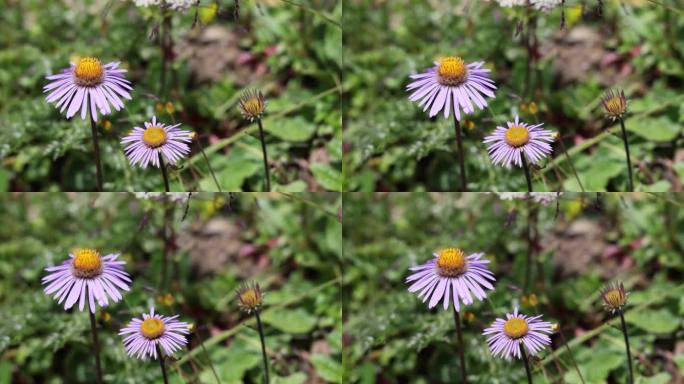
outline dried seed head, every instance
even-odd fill
[[[622,308],[626,305],[627,299],[627,293],[625,292],[623,284],[620,282],[615,282],[609,284],[601,290],[601,295],[605,309],[612,313],[614,313],[622,310]]]
[[[248,283],[242,285],[240,289],[236,291],[236,296],[238,300],[238,304],[240,308],[247,313],[250,314],[259,310],[262,304],[263,300],[263,295],[258,284],[252,284]]]
[[[255,90],[246,90],[241,94],[239,101],[239,105],[241,112],[246,119],[253,121],[261,118],[265,110],[265,99],[261,91]]]
[[[623,90],[619,91],[613,92],[613,90],[608,90],[602,99],[602,104],[605,112],[607,116],[614,120],[621,118],[626,113],[627,109],[627,104],[625,96]]]

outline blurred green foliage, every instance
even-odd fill
[[[43,383],[93,383],[95,370],[88,314],[73,309],[68,311],[42,292],[40,280],[45,274],[44,268],[62,262],[74,247],[93,246],[105,253],[120,253],[133,280],[131,291],[124,294],[124,300],[97,311],[105,381],[109,383],[148,383],[162,381],[157,361],[143,361],[127,356],[117,330],[153,306],[164,315],[180,314],[179,320],[195,324],[197,331],[189,337],[190,344],[167,364],[172,383],[215,383],[210,361],[223,383],[257,383],[262,381],[261,349],[254,318],[240,313],[235,298],[235,291],[242,282],[257,281],[266,294],[262,314],[273,383],[341,382],[341,343],[342,327],[340,293],[341,228],[336,212],[341,203],[339,195],[322,193],[292,196],[279,194],[193,194],[188,206],[185,197],[176,203],[139,199],[127,193],[93,194],[52,194],[2,194],[0,200],[0,382]],[[169,248],[166,284],[162,288],[164,249]],[[164,241],[165,216],[170,235]],[[207,353],[200,347],[198,335],[203,340]]]
[[[560,30],[561,12],[558,8],[549,13],[534,13],[538,43],[535,52],[537,63],[531,74],[533,92],[527,97],[523,96],[527,55],[519,33],[528,29],[523,8],[503,8],[496,3],[479,0],[390,1],[352,0],[346,3],[344,15],[344,34],[347,131],[345,135],[345,158],[346,190],[365,191],[453,191],[460,186],[453,123],[440,116],[431,120],[415,103],[409,101],[405,88],[411,74],[426,70],[439,56],[458,55],[468,62],[485,60],[498,87],[495,100],[489,99],[489,109],[467,116],[464,147],[470,191],[508,191],[525,189],[525,179],[520,167],[510,170],[492,165],[482,138],[518,115],[527,123],[543,122],[546,128],[560,133],[586,191],[625,190],[627,177],[619,125],[605,120],[599,99],[607,88],[624,88],[629,100],[629,111],[626,121],[638,190],[647,191],[681,190],[684,172],[680,148],[683,142],[684,111],[681,87],[684,77],[684,47],[679,43],[684,37],[684,22],[680,0],[665,0],[654,2],[644,0],[604,1],[603,16],[598,15],[595,1],[565,0],[566,29]],[[581,190],[560,145],[554,144],[553,160],[544,161],[534,173],[536,191]]]
[[[684,225],[684,200],[676,194],[563,194],[558,202],[545,206],[521,200],[501,200],[494,194],[417,193],[405,194],[372,194],[358,193],[345,195],[343,224],[345,261],[343,300],[346,341],[344,355],[346,383],[452,383],[460,376],[453,316],[439,306],[431,311],[409,290],[405,281],[410,266],[428,261],[433,251],[446,246],[460,247],[467,253],[484,252],[497,279],[494,291],[489,291],[487,300],[462,308],[466,362],[471,383],[527,383],[521,360],[508,361],[492,357],[482,333],[496,318],[512,312],[515,305],[525,314],[543,314],[545,320],[559,324],[587,383],[625,383],[627,378],[624,344],[617,319],[603,310],[598,290],[610,280],[622,280],[630,293],[626,316],[638,383],[665,383],[680,380],[684,372],[681,342],[684,332],[683,315],[684,236],[676,229]],[[560,335],[552,335],[553,346],[543,351],[533,362],[535,383],[581,383]],[[533,237],[532,288],[528,296],[522,293],[529,245],[527,241],[528,210],[534,209],[537,225]]]
[[[161,57],[158,39],[162,17],[158,7],[136,7],[131,1],[109,0],[88,0],[84,1],[0,0],[0,126],[0,190],[95,190],[95,174],[89,123],[78,118],[67,121],[54,106],[46,103],[42,92],[46,76],[69,66],[69,61],[78,56],[95,55],[105,62],[121,60],[134,87],[131,101],[125,102],[125,110],[106,116],[99,124],[106,190],[120,191],[163,190],[160,170],[130,167],[119,140],[135,126],[141,126],[155,114],[164,123],[182,123],[182,128],[198,132],[223,191],[263,190],[262,156],[256,126],[245,121],[237,109],[237,99],[244,88],[262,88],[267,98],[267,112],[264,122],[275,189],[283,191],[341,190],[341,146],[342,140],[340,107],[341,49],[341,1],[303,0],[294,5],[286,2],[241,1],[239,19],[235,13],[233,0],[202,0],[196,14],[196,8],[171,14],[174,56],[167,79],[170,96],[160,95]],[[180,169],[171,171],[172,190],[217,191],[200,151],[194,143],[191,158],[180,163]]]

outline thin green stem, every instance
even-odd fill
[[[457,118],[454,112],[453,116],[457,145],[458,157],[460,168],[461,187],[460,192],[468,192],[465,164],[464,153],[463,148],[462,129],[460,123]]]
[[[159,152],[158,157],[159,157],[160,167],[162,174],[164,182],[165,190],[167,192],[171,191],[170,190],[166,166],[163,159],[161,152]]]
[[[164,355],[163,357],[162,351],[158,343],[156,345],[157,352],[159,356],[160,367],[162,372],[164,384],[168,384],[168,380],[164,359]]]
[[[269,166],[267,152],[262,123],[261,119],[257,120],[259,130],[260,138],[262,149],[264,168],[265,176],[265,191],[270,193],[270,168]]]
[[[459,312],[455,310],[457,309],[452,305],[454,319],[456,327],[457,334],[458,350],[460,362],[461,377],[462,383],[467,384],[467,375],[465,363],[464,348],[463,340],[462,335],[461,324]]]
[[[96,364],[96,375],[98,384],[103,384],[101,365],[100,352],[100,347],[98,339],[97,327],[94,313],[91,308],[88,308],[89,315],[91,327],[91,333],[93,341],[94,347],[95,356]]]
[[[634,382],[633,374],[632,361],[629,343],[628,335],[625,321],[623,312],[620,309],[619,313],[621,321],[622,331],[623,332],[626,349],[627,359],[629,371],[629,384],[633,384]]]
[[[217,179],[214,171],[205,152],[203,147],[200,142],[199,138],[197,138],[196,143],[206,162],[212,177],[218,190],[218,192],[222,192],[222,189]]]
[[[220,384],[220,380],[218,375],[215,369],[208,353],[205,347],[202,339],[198,331],[197,330],[196,335],[196,336],[199,341],[202,350],[209,364],[211,370],[215,378],[217,383]]]
[[[560,139],[560,136],[558,141],[561,148],[569,164],[579,186],[580,186],[581,192],[585,193],[585,190],[582,183],[580,179],[577,171],[571,158],[568,153],[566,148],[561,137]]]
[[[584,384],[585,382],[583,376],[575,359],[571,349],[566,340],[562,331],[562,330],[559,329],[559,334],[563,343],[569,354],[575,369],[577,372],[582,383]]]
[[[261,343],[263,363],[264,367],[264,383],[269,384],[269,375],[268,362],[266,352],[265,342],[263,328],[262,323],[260,317],[259,311],[256,311],[255,314],[259,334]]]
[[[103,189],[103,179],[101,163],[100,156],[99,144],[97,128],[96,123],[92,115],[92,112],[90,108],[88,108],[90,119],[91,128],[93,141],[93,146],[95,158],[97,179],[97,191],[102,193]]]
[[[528,190],[529,193],[533,192],[532,181],[528,164],[526,157],[524,153],[521,153],[522,164],[523,166],[527,184]]]
[[[632,172],[632,168],[628,143],[626,129],[624,124],[624,120],[621,116],[620,121],[624,145],[625,149],[629,180],[628,189],[629,193],[634,191],[633,177]]]
[[[521,344],[520,346],[523,359],[525,367],[528,380],[528,384],[533,384],[532,375],[527,354],[526,350],[525,352],[525,347]]]

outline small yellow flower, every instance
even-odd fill
[[[111,320],[111,315],[109,312],[105,311],[101,311],[100,316],[103,322],[105,323],[109,323]]]
[[[560,328],[560,325],[558,323],[555,323],[551,324],[551,330],[555,333],[559,332]]]
[[[167,102],[165,105],[165,110],[167,114],[171,115],[173,114],[175,109],[174,108],[174,104],[170,102]]]
[[[157,113],[161,115],[164,111],[164,105],[162,103],[158,102],[155,105],[155,109]]]
[[[174,304],[175,302],[174,297],[169,293],[165,293],[167,294],[161,294],[156,296],[156,301],[161,305],[166,306],[170,306]]]
[[[627,302],[627,294],[624,289],[622,282],[615,282],[609,284],[601,290],[601,296],[605,309],[612,313],[616,312],[621,311]]]
[[[524,103],[520,103],[519,108],[521,112],[526,113],[527,113],[528,109],[528,108],[527,104],[523,102]]]
[[[109,131],[111,129],[112,125],[112,123],[108,120],[103,120],[102,122],[102,126],[105,131]]]
[[[253,121],[261,118],[265,110],[266,105],[264,95],[258,90],[245,90],[241,95],[239,101],[239,107],[243,116],[248,120]]]
[[[475,315],[474,313],[469,311],[465,311],[463,316],[465,321],[471,323],[475,320]]]
[[[472,120],[466,119],[464,119],[462,123],[463,127],[468,130],[472,130],[471,131],[475,128],[475,124]]]
[[[192,140],[196,140],[198,139],[198,135],[197,132],[193,131],[189,134],[190,139]]]
[[[528,106],[529,112],[532,114],[536,114],[538,112],[538,108],[535,102],[530,102]]]
[[[196,324],[194,323],[189,323],[187,327],[188,331],[192,333],[193,332],[196,330]]]

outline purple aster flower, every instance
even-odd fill
[[[433,117],[443,110],[445,119],[449,117],[452,104],[456,119],[461,120],[461,110],[466,114],[474,113],[474,105],[483,110],[488,105],[482,94],[495,98],[494,91],[496,87],[488,74],[491,70],[483,68],[483,61],[466,64],[460,57],[448,56],[435,63],[435,66],[423,73],[411,75],[412,82],[407,87],[407,91],[413,91],[408,100],[419,101],[419,106],[423,106],[424,111],[429,110],[429,116]]]
[[[528,126],[528,124],[520,122],[517,114],[514,122],[507,122],[507,128],[497,126],[495,131],[484,139],[484,143],[488,144],[488,152],[494,164],[499,164],[509,168],[512,163],[520,167],[523,166],[522,154],[524,153],[527,159],[536,164],[542,159],[550,154],[552,149],[549,143],[553,142],[554,138],[554,134],[552,131],[541,129],[542,124]]]
[[[184,157],[190,152],[190,148],[186,143],[191,142],[191,136],[192,132],[179,129],[180,124],[169,126],[157,122],[156,117],[153,115],[152,122],[144,122],[145,128],[135,127],[131,133],[122,139],[121,144],[128,144],[124,150],[132,165],[139,164],[142,168],[146,168],[149,163],[156,167],[160,167],[160,160],[161,154],[169,163],[174,164],[180,159]]]
[[[97,58],[91,57],[80,58],[77,64],[71,63],[70,67],[63,70],[61,74],[51,75],[46,77],[50,82],[44,88],[44,92],[51,92],[45,99],[50,103],[55,103],[57,108],[60,108],[60,114],[66,110],[66,117],[70,118],[80,111],[81,117],[84,121],[89,110],[94,121],[97,121],[97,108],[103,116],[112,113],[111,105],[118,111],[124,108],[121,98],[131,99],[129,92],[133,89],[123,75],[127,70],[119,68],[119,62],[113,62],[103,65]]]
[[[60,305],[65,300],[64,308],[69,310],[78,300],[79,304],[79,310],[83,311],[86,298],[88,298],[90,311],[95,313],[95,302],[102,307],[107,306],[109,302],[108,295],[114,303],[121,300],[122,296],[119,290],[129,291],[131,280],[123,268],[125,261],[116,261],[120,254],[110,254],[102,257],[97,250],[87,249],[78,249],[69,254],[70,258],[58,266],[45,268],[49,274],[42,279],[42,284],[47,286],[43,291],[49,295],[55,294],[54,297]]]
[[[516,306],[513,314],[506,314],[506,320],[499,318],[494,321],[491,327],[485,329],[482,335],[490,335],[487,340],[491,353],[496,357],[498,356],[510,360],[512,356],[521,359],[521,343],[525,346],[530,355],[535,355],[547,346],[551,344],[551,340],[548,335],[552,333],[552,323],[541,321],[541,315],[530,317],[518,313],[518,309]]]
[[[167,317],[154,313],[154,309],[152,306],[150,314],[144,313],[142,319],[136,318],[132,319],[128,326],[121,329],[118,335],[128,335],[123,341],[126,350],[129,356],[134,356],[141,359],[146,359],[148,356],[157,359],[157,346],[160,346],[165,355],[172,355],[178,350],[188,343],[184,334],[189,334],[188,324],[177,320],[178,316]]]
[[[424,303],[430,297],[429,308],[434,308],[443,298],[443,306],[446,311],[452,298],[455,311],[460,311],[460,300],[464,305],[473,304],[472,294],[481,301],[487,297],[483,287],[490,290],[494,289],[490,281],[495,281],[494,275],[485,267],[490,261],[485,259],[481,260],[484,253],[475,253],[466,257],[463,251],[457,248],[445,248],[433,254],[435,258],[423,264],[409,268],[413,272],[406,280],[407,284],[413,282],[409,288],[410,292],[420,291],[419,296]]]

